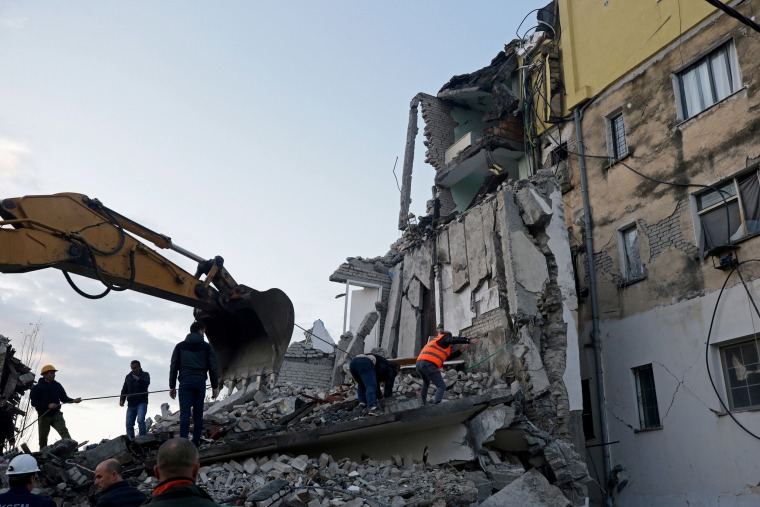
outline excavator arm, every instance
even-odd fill
[[[80,295],[92,299],[104,297],[111,291],[133,290],[194,308],[194,318],[206,323],[206,333],[217,354],[221,379],[237,380],[277,371],[282,363],[294,326],[294,308],[284,291],[275,288],[262,292],[237,283],[226,269],[222,258],[206,259],[175,245],[169,237],[155,232],[104,206],[100,201],[75,192],[4,199],[0,204],[0,273],[22,273],[50,267],[62,270],[68,282]],[[197,262],[198,266],[194,275],[188,272],[139,240],[147,240],[160,248],[173,250]],[[77,287],[70,273],[100,280],[105,287],[102,293],[88,294]]]

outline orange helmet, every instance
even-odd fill
[[[55,372],[58,370],[52,365],[49,364],[42,367],[41,374],[43,375],[51,371]]]

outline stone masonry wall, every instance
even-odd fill
[[[307,386],[313,388],[330,389],[332,385],[332,373],[335,358],[335,354],[326,354],[319,350],[305,347],[303,342],[297,342],[290,345],[285,355],[285,359],[279,372],[276,385],[284,385],[288,383],[297,386]]]

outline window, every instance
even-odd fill
[[[551,152],[551,165],[554,166],[568,159],[568,151],[567,144],[568,143],[564,142],[559,145],[553,150]]]
[[[727,379],[727,391],[729,406],[732,410],[737,409],[760,408],[760,363],[757,341],[753,339],[723,347],[720,349],[725,378]]]
[[[718,247],[733,243],[747,236],[760,233],[760,186],[757,169],[718,185],[713,189],[695,196],[701,230],[700,239],[700,249],[703,255]]]
[[[692,117],[732,94],[739,88],[740,78],[738,74],[738,66],[735,49],[732,42],[727,42],[676,75],[677,89],[679,100],[679,116],[684,120]]]
[[[622,111],[608,118],[608,153],[611,158],[616,161],[628,156],[628,147],[626,137],[626,131]]]
[[[641,259],[636,224],[620,229],[618,235],[620,247],[621,265],[621,272],[625,283],[636,281],[646,277]]]
[[[652,365],[650,364],[633,369],[636,382],[636,387],[639,411],[640,425],[640,429],[650,429],[661,428]]]

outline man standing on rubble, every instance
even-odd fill
[[[203,428],[203,408],[205,396],[207,373],[212,387],[212,398],[216,398],[218,394],[218,372],[216,356],[210,344],[204,341],[205,324],[197,321],[190,326],[190,332],[183,341],[176,345],[171,358],[169,386],[171,399],[175,399],[177,394],[176,383],[179,377],[180,431],[180,437],[188,438],[190,425],[191,411],[194,424],[193,436],[192,440],[196,447],[200,446],[200,441]]]
[[[128,483],[121,475],[121,465],[119,461],[115,459],[108,459],[99,463],[95,470],[95,474],[94,483],[100,495],[97,501],[96,507],[137,507],[143,504],[146,499],[146,495]]]
[[[26,507],[56,507],[56,503],[52,499],[31,493],[36,484],[36,473],[40,471],[34,457],[28,454],[20,454],[10,461],[6,474],[10,489],[6,493],[0,494],[0,506],[5,507],[13,506]]]
[[[127,404],[126,421],[126,428],[127,436],[131,439],[135,438],[134,424],[137,419],[138,431],[140,436],[145,436],[147,433],[145,418],[147,412],[148,400],[148,390],[150,383],[150,377],[149,373],[142,370],[140,361],[134,359],[130,364],[131,371],[126,377],[121,391],[121,395],[119,404],[123,407],[126,399]]]
[[[350,361],[349,370],[357,385],[357,395],[360,405],[368,406],[368,415],[373,416],[382,415],[382,411],[377,405],[377,399],[382,398],[390,398],[393,393],[393,385],[399,368],[380,354],[369,354],[359,354]],[[380,382],[384,383],[384,392],[380,390]]]
[[[155,507],[219,507],[204,490],[195,485],[200,467],[198,450],[191,442],[184,438],[179,437],[171,439],[163,443],[159,448],[154,469],[155,476],[160,481],[153,491],[151,498],[143,505]]]
[[[455,358],[461,355],[462,351],[461,349],[452,353],[452,344],[475,344],[479,343],[479,338],[454,337],[450,331],[442,331],[438,336],[425,345],[418,356],[416,364],[416,369],[420,375],[423,381],[421,392],[421,399],[422,405],[426,405],[428,389],[432,381],[436,386],[436,391],[434,399],[434,404],[439,404],[442,400],[446,386],[440,371],[445,361],[451,358]]]
[[[81,403],[81,398],[72,399],[66,393],[62,385],[55,380],[57,369],[52,365],[44,365],[41,371],[42,376],[32,388],[30,394],[30,402],[38,414],[39,449],[46,447],[51,426],[57,431],[61,438],[72,439],[66,427],[64,418],[60,408],[62,403]]]

